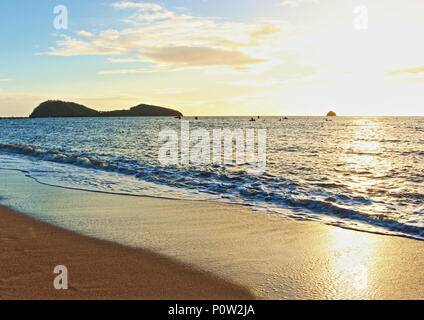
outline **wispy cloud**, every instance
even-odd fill
[[[111,29],[106,29],[94,34],[86,30],[79,31],[75,36],[61,35],[62,39],[58,40],[55,47],[50,48],[49,55],[64,56],[89,55],[105,55],[126,56],[109,58],[110,63],[121,63],[140,62],[146,64],[141,68],[136,68],[120,70],[104,70],[99,74],[116,74],[142,72],[168,71],[195,68],[225,68],[240,71],[246,71],[257,65],[265,64],[271,60],[269,54],[275,43],[297,31],[293,25],[280,21],[258,21],[250,23],[230,22],[214,18],[197,17],[183,13],[171,11],[159,4],[124,1],[112,3],[112,7],[118,10],[129,10],[129,16],[124,20],[127,26],[121,30]]]
[[[218,81],[217,84],[220,84],[228,86],[252,87],[269,87],[277,85],[280,85],[284,83],[282,80],[276,80],[270,79],[272,80],[264,81],[249,81],[245,80],[237,81]]]
[[[130,58],[108,58],[108,61],[112,63],[129,63],[142,62],[141,60],[137,58],[133,58],[129,57]]]
[[[92,38],[94,35],[90,32],[83,30],[79,31],[77,34],[80,36],[88,38]]]
[[[57,47],[51,47],[50,50],[49,55],[62,56],[69,56],[92,55],[117,55],[128,54],[132,52],[127,48],[118,44],[112,43],[111,37],[109,42],[95,37],[91,40],[86,40],[74,38],[66,35],[61,35],[62,39],[56,42]]]
[[[254,58],[244,53],[237,50],[229,50],[210,47],[179,46],[177,47],[146,48],[140,56],[146,60],[173,65],[178,65],[183,67],[198,66],[229,66],[240,67],[265,61],[263,60]]]
[[[276,5],[281,6],[288,6],[294,8],[294,7],[298,7],[302,4],[319,4],[320,2],[320,0],[283,0]]]
[[[412,82],[417,82],[422,83],[424,80],[424,66],[417,66],[419,67],[415,67],[400,69],[393,70],[386,73],[385,76],[395,80],[401,81]]]
[[[161,5],[153,3],[143,3],[127,1],[121,1],[112,4],[112,7],[122,9],[135,8],[139,10],[140,11],[161,11],[164,9]]]
[[[407,75],[419,75],[419,74],[424,76],[424,66],[418,66],[420,67],[416,67],[403,69],[394,70],[387,73],[387,75],[402,75],[400,74]]]

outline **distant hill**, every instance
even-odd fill
[[[36,118],[59,117],[95,117],[101,115],[98,111],[88,108],[82,105],[71,102],[56,101],[50,100],[40,104],[37,108],[36,107],[30,116],[30,118]]]
[[[50,100],[40,104],[31,114],[29,118],[72,117],[167,117],[174,117],[183,116],[181,112],[172,109],[149,105],[142,104],[134,107],[128,110],[121,110],[102,112],[92,109],[82,105],[71,102],[67,102],[55,100]]]
[[[129,110],[120,110],[104,112],[101,112],[101,116],[108,117],[155,117],[172,116],[176,117],[183,116],[181,112],[171,109],[157,106],[141,104],[140,105],[133,107]]]
[[[337,116],[337,115],[334,111],[330,111],[327,113],[327,117],[333,117]]]

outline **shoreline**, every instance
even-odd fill
[[[253,300],[254,296],[246,289],[209,273],[199,270],[146,250],[125,247],[111,242],[86,237],[39,221],[4,206],[0,206],[0,240],[2,244],[0,254],[2,267],[0,271],[0,300],[34,300],[57,299],[61,300],[76,299],[129,299],[162,300]],[[53,271],[56,265],[63,265],[68,268],[69,282],[69,290],[56,290],[53,286],[54,276]]]
[[[424,265],[424,241],[367,233],[325,225],[315,222],[301,222],[254,211],[250,208],[229,204],[123,196],[64,189],[40,184],[27,177],[22,173],[0,170],[0,194],[6,198],[0,202],[36,219],[39,224],[47,223],[71,231],[64,231],[88,236],[90,241],[107,240],[109,246],[122,248],[126,252],[125,259],[134,259],[135,252],[150,252],[197,270],[201,270],[218,279],[227,279],[238,288],[245,288],[258,299],[424,299],[424,275],[420,271]],[[136,299],[136,291],[126,294],[119,285],[114,291],[116,299]],[[98,281],[97,286],[90,287],[101,291],[107,282]],[[53,280],[52,270],[48,270],[49,285]],[[65,248],[71,255],[74,250],[68,244]],[[118,264],[117,259],[106,259]],[[21,250],[24,254],[27,250],[24,245]],[[32,257],[29,250],[26,259]],[[193,299],[202,299],[200,294]],[[32,265],[31,260],[25,261]]]

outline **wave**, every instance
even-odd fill
[[[365,222],[371,225],[371,226],[380,227],[390,231],[399,232],[424,241],[424,227],[411,225],[397,221],[386,214],[371,214],[358,210],[342,207],[336,204],[330,202],[305,199],[306,200],[292,200],[292,205],[295,207],[301,207],[311,209],[320,209],[318,210],[312,210],[313,214],[318,212],[336,217],[351,220],[355,220],[359,222]]]
[[[64,153],[58,151],[46,150],[35,146],[29,145],[18,144],[0,143],[0,151],[28,156],[37,158],[41,160],[65,164],[70,164],[86,168],[101,169],[99,170],[111,171],[128,174],[137,174],[138,172],[134,169],[117,166],[107,161],[90,158],[90,157]]]
[[[326,190],[318,196],[311,189],[283,177],[267,176],[259,177],[247,175],[246,171],[229,172],[215,166],[208,167],[203,170],[192,168],[141,166],[132,162],[99,160],[92,157],[49,150],[30,145],[6,143],[0,143],[0,152],[34,158],[39,160],[128,175],[135,179],[187,190],[194,190],[207,194],[212,194],[220,201],[245,204],[274,213],[281,214],[282,210],[288,209],[297,214],[291,214],[290,217],[302,220],[310,220],[320,216],[324,222],[326,217],[334,217],[338,222],[330,222],[336,225],[345,226],[347,220],[349,227],[357,222],[369,225],[368,229],[363,226],[356,230],[368,231],[376,227],[380,228],[388,234],[397,233],[406,236],[424,240],[424,228],[395,220],[388,214],[376,214],[368,213],[366,208],[370,208],[373,204],[371,200],[361,197],[349,197],[343,193],[344,184],[338,183],[322,183],[310,184]],[[402,198],[406,197],[422,200],[422,194],[397,194],[392,196]],[[161,196],[169,197],[165,192]]]

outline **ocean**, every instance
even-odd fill
[[[196,120],[189,117],[191,130],[205,129],[211,132],[215,129],[266,129],[266,170],[258,175],[250,173],[248,164],[184,164],[162,165],[158,158],[159,151],[163,144],[158,138],[161,130],[170,129],[179,132],[181,125],[180,120],[171,118],[79,118],[35,119],[0,119],[0,169],[18,170],[40,183],[64,188],[138,196],[233,203],[249,206],[255,210],[296,220],[315,221],[344,228],[376,233],[401,236],[424,240],[424,117],[335,117],[329,121],[322,117],[292,117],[286,120],[278,117],[264,117],[253,122],[246,117],[207,117]]]

